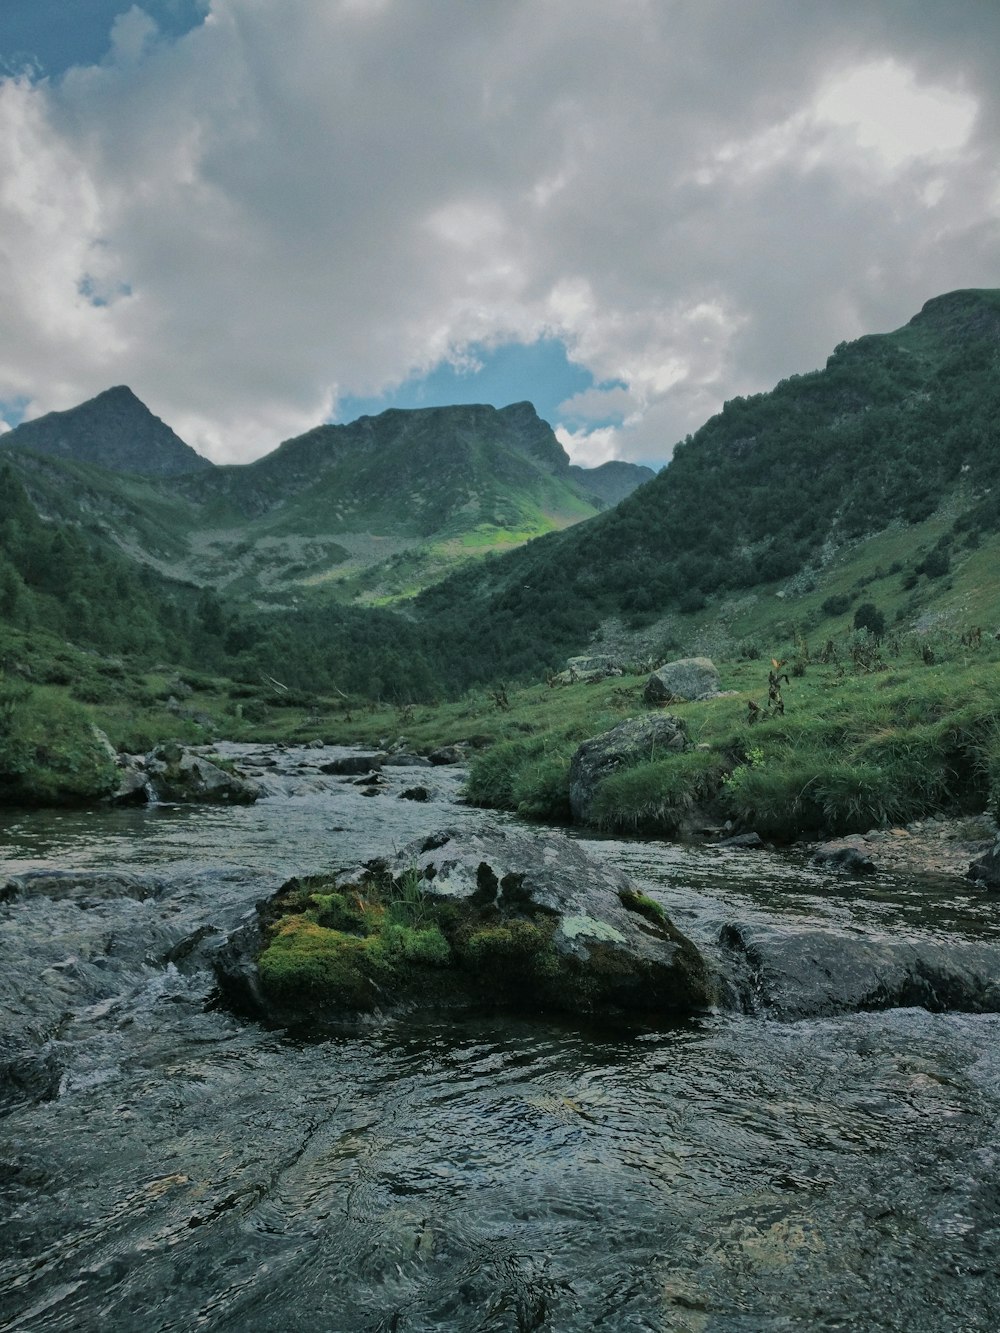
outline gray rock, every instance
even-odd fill
[[[982,888],[989,890],[1000,890],[1000,838],[999,836],[993,846],[981,857],[973,861],[970,865],[967,872],[967,878]]]
[[[448,829],[409,844],[393,857],[336,878],[344,897],[365,892],[366,881],[382,885],[415,880],[420,897],[450,939],[450,959],[416,977],[405,967],[394,980],[381,972],[371,992],[353,1002],[353,1009],[474,1003],[573,1012],[643,1011],[668,1015],[691,1013],[716,1001],[715,979],[702,955],[653,901],[638,893],[631,881],[615,867],[590,858],[576,842],[559,833],[489,828],[479,831]],[[274,1003],[263,990],[254,962],[268,935],[264,925],[280,917],[300,886],[292,880],[229,937],[215,958],[221,988],[233,1003],[287,1023],[316,1019],[316,994],[310,990]],[[352,1000],[345,1000],[337,1013],[351,1012]]]
[[[766,844],[756,831],[751,831],[725,837],[712,845],[720,848],[750,850],[763,848]]]
[[[677,660],[659,667],[648,679],[643,696],[648,705],[661,705],[676,701],[690,701],[711,698],[719,693],[720,678],[717,670],[709,658],[697,657]]]
[[[393,874],[419,870],[427,899],[470,907],[501,922],[544,919],[554,920],[553,946],[593,988],[586,1007],[602,1011],[608,1006],[632,1010],[687,1011],[712,1003],[713,993],[708,967],[695,946],[645,899],[621,870],[588,856],[577,842],[557,832],[540,833],[511,829],[447,830],[405,846],[388,866]],[[581,1004],[577,995],[568,1008]]]
[[[152,793],[148,776],[144,768],[131,764],[127,764],[121,768],[117,787],[110,797],[110,802],[115,805],[128,806],[147,804]]]
[[[170,802],[195,802],[249,804],[257,800],[261,794],[261,787],[237,772],[231,772],[217,765],[203,755],[186,749],[175,742],[168,742],[154,749],[145,759],[145,769],[150,785],[158,800]]]
[[[742,1008],[752,1012],[763,1010],[785,1020],[849,1012],[917,1006],[937,1013],[949,1010],[976,1013],[1000,1013],[1000,945],[964,941],[896,940],[826,929],[779,932],[767,926],[725,925],[720,936],[725,964]]]
[[[365,774],[379,769],[389,756],[383,751],[373,753],[357,753],[339,757],[325,762],[319,766],[321,773],[332,775],[348,775]]]
[[[623,675],[623,671],[619,663],[609,655],[594,654],[568,658],[565,670],[552,678],[555,684],[589,683],[612,677],[619,677]]]
[[[461,764],[465,762],[465,756],[463,750],[457,745],[445,745],[431,752],[427,757],[429,763],[434,766]]]
[[[385,767],[431,767],[430,759],[410,751],[398,751],[387,756],[383,762]]]
[[[810,862],[816,866],[839,870],[854,876],[866,876],[874,873],[876,869],[875,863],[860,846],[846,839],[831,841],[822,845],[815,850]]]
[[[583,741],[571,760],[569,784],[570,804],[574,820],[581,823],[588,822],[597,788],[607,777],[621,769],[669,752],[679,752],[688,747],[683,720],[669,714],[656,714],[637,718],[627,719],[602,735]]]

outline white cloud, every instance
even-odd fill
[[[935,85],[919,85],[911,72],[890,59],[847,70],[834,78],[822,89],[814,105],[814,116],[850,130],[860,146],[876,151],[889,167],[898,167],[914,158],[950,155],[963,147],[969,138],[977,112],[976,100],[968,95]]]
[[[598,382],[624,384],[612,392],[621,426],[565,435],[579,455],[660,459],[726,397],[767,387],[784,375],[820,364],[838,340],[905,321],[926,298],[953,287],[1000,284],[998,97],[991,57],[1000,22],[974,0],[943,8],[880,0],[821,7],[705,0],[685,7],[638,0],[612,8],[598,0],[496,0],[488,5],[417,5],[408,0],[213,0],[207,23],[170,44],[138,5],[116,22],[109,59],[55,82],[0,81],[0,399],[30,398],[29,415],[68,406],[113,383],[126,382],[186,438],[220,461],[253,457],[326,416],[341,395],[372,395],[476,344],[558,335]],[[593,394],[566,406],[577,420],[606,421]]]

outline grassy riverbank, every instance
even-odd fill
[[[595,817],[605,830],[672,836],[694,825],[726,822],[781,840],[901,823],[933,813],[1000,813],[1000,644],[985,639],[974,649],[943,635],[933,642],[918,636],[878,644],[863,634],[836,641],[818,662],[802,642],[782,666],[784,715],[767,712],[769,659],[719,662],[723,694],[715,699],[669,706],[686,726],[691,748],[680,754],[654,755],[606,780],[599,791]],[[477,803],[555,822],[569,819],[568,780],[570,759],[580,742],[644,711],[644,674],[558,688],[541,685],[508,692],[506,709],[486,694],[434,709],[413,708],[356,720],[351,738],[369,744],[400,734],[415,748],[442,742],[472,741],[469,798]],[[762,708],[758,722],[748,722],[751,700]]]
[[[670,705],[685,724],[690,744],[684,754],[654,755],[605,781],[597,797],[596,818],[603,829],[671,836],[699,824],[733,823],[775,839],[864,830],[935,813],[1000,812],[1000,644],[989,636],[973,647],[954,635],[891,637],[881,643],[857,632],[829,641],[819,658],[802,640],[784,649],[783,716],[767,712],[768,659],[749,648],[740,660],[718,660],[723,695],[709,701]],[[477,690],[449,703],[397,707],[287,690],[278,681],[240,682],[165,666],[138,672],[121,660],[81,652],[39,635],[7,639],[0,689],[0,796],[6,803],[53,804],[101,797],[113,781],[113,768],[92,727],[99,727],[117,750],[143,751],[167,737],[193,745],[225,739],[298,743],[314,740],[376,747],[399,744],[421,752],[446,743],[465,743],[470,757],[469,799],[551,822],[569,821],[568,778],[570,759],[580,742],[648,709],[641,698],[646,673],[563,687],[540,684],[504,691]],[[762,709],[758,723],[748,723],[750,700]]]

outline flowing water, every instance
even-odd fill
[[[35,1080],[11,1081],[0,1127],[0,1330],[372,1330],[689,1330],[695,1333],[846,1329],[946,1333],[999,1328],[1000,1018],[904,1009],[782,1024],[764,1014],[717,1012],[676,1026],[626,1026],[491,1015],[389,1021],[304,1041],[231,1015],[216,1005],[208,958],[221,933],[291,874],[355,865],[435,828],[498,818],[457,805],[458,772],[387,770],[389,787],[373,799],[348,780],[318,776],[316,750],[243,756],[267,761],[268,798],[248,808],[153,808],[80,814],[6,814],[0,822],[0,870],[22,876],[22,892],[0,903],[0,990],[8,1043],[31,1052]],[[723,922],[751,920],[950,939],[997,937],[989,902],[952,884],[878,879],[859,890],[785,856],[594,840],[591,852],[612,858],[664,902],[685,931],[709,948]],[[426,803],[398,799],[415,782],[437,789]]]

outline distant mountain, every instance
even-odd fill
[[[612,460],[591,469],[571,464],[568,474],[582,490],[595,496],[607,506],[615,506],[639,486],[657,475],[653,469],[621,460]]]
[[[17,459],[28,492],[47,516],[98,524],[124,549],[167,575],[278,601],[304,593],[372,604],[409,596],[467,561],[592,517],[616,496],[645,480],[649,470],[618,462],[593,470],[574,468],[551,429],[527,402],[499,409],[481,405],[390,411],[346,425],[319,426],[251,464],[214,467],[181,442],[126,388],[111,390],[81,407],[27,423],[3,438],[11,460]]]
[[[706,611],[754,590],[815,583],[835,554],[888,529],[899,530],[897,569],[914,583],[929,569],[944,568],[985,534],[1000,531],[1000,290],[957,291],[930,301],[903,329],[839,345],[822,370],[784,380],[771,392],[734,400],[677,448],[669,465],[610,511],[569,532],[554,534],[498,561],[457,574],[423,594],[414,608],[431,622],[449,624],[457,653],[479,653],[491,672],[536,668],[583,649],[610,617],[637,627],[678,613]],[[924,524],[937,514],[939,533],[929,567],[903,535],[910,525]]]
[[[72,461],[97,465],[112,471],[159,477],[210,469],[213,465],[178,437],[164,422],[154,415],[127,386],[117,386],[72,409],[51,413],[20,425],[0,438],[0,449],[23,449]]]

